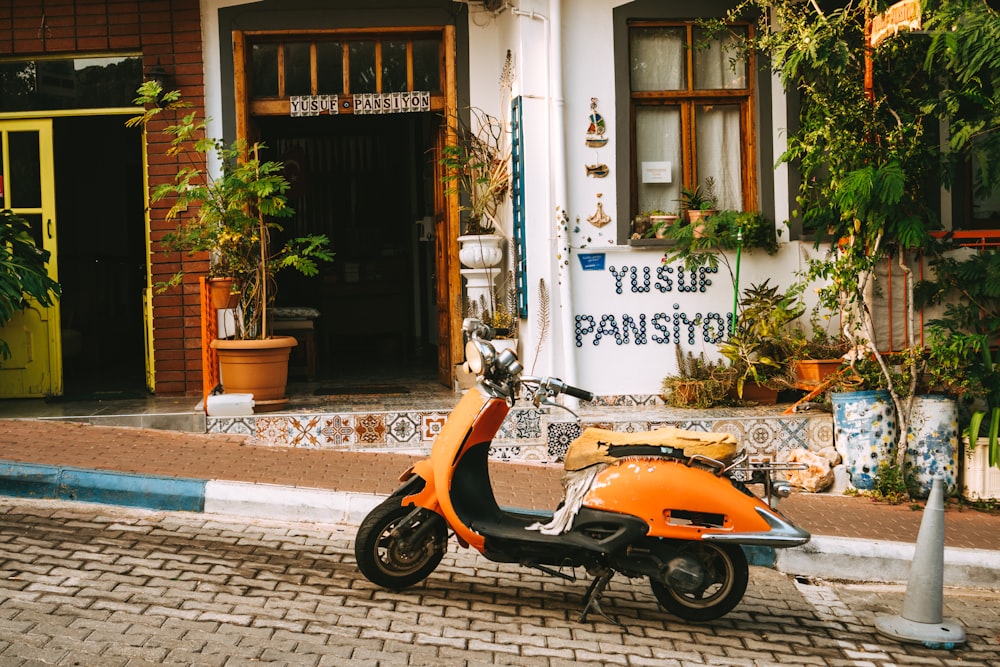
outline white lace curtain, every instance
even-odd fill
[[[682,161],[683,130],[680,101],[679,103],[637,106],[635,115],[636,147],[635,167],[638,184],[638,210],[677,210],[684,171]],[[693,129],[696,148],[697,182],[690,185],[704,184],[706,178],[714,178],[716,195],[721,208],[741,210],[743,206],[742,167],[741,107],[739,103],[695,104]],[[633,29],[630,39],[631,68],[631,90],[636,91],[687,91],[687,32],[683,26]],[[731,35],[705,42],[703,33],[698,29],[694,30],[693,73],[694,89],[701,90],[746,89],[746,68],[740,60],[733,66],[733,51],[726,48]],[[643,165],[670,162],[670,183],[644,177]]]

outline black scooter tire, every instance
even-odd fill
[[[355,541],[355,555],[358,566],[364,576],[374,584],[393,590],[400,590],[411,586],[423,580],[436,569],[442,559],[446,549],[448,534],[447,524],[441,516],[423,508],[411,522],[412,528],[427,521],[432,523],[421,544],[408,551],[390,535],[393,529],[413,512],[414,506],[401,506],[401,497],[390,497],[371,511],[359,527]]]
[[[749,572],[745,554],[739,545],[704,542],[692,542],[685,552],[696,557],[712,576],[711,583],[719,586],[706,597],[701,597],[706,591],[696,595],[676,591],[658,578],[650,577],[651,588],[660,605],[668,612],[684,620],[694,622],[707,622],[721,617],[730,612],[743,598],[748,584]]]

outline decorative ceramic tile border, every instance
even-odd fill
[[[601,397],[607,402],[594,414],[583,414],[581,423],[565,418],[563,413],[532,407],[517,407],[511,411],[494,440],[491,455],[494,459],[527,462],[548,462],[561,461],[570,442],[580,434],[582,427],[592,426],[623,432],[639,432],[667,426],[691,430],[732,433],[751,456],[772,456],[801,447],[817,450],[833,444],[832,416],[828,414],[781,416],[755,408],[732,408],[708,411],[673,410],[669,408],[623,410],[619,407],[649,406],[650,396]],[[447,411],[361,411],[356,413],[318,414],[295,413],[246,417],[208,417],[207,432],[251,435],[253,445],[366,451],[395,450],[428,452],[448,415]],[[607,409],[611,402],[618,402],[618,408]]]

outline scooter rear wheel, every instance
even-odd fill
[[[355,542],[355,556],[361,573],[373,583],[394,590],[406,588],[423,580],[438,566],[445,552],[448,535],[447,525],[440,515],[422,508],[404,525],[404,521],[415,511],[413,506],[402,506],[400,497],[390,497],[371,511],[359,527]],[[407,537],[419,531],[419,542],[407,543]],[[401,533],[393,535],[398,527]]]
[[[658,601],[666,611],[687,621],[702,622],[716,619],[728,613],[740,602],[746,590],[749,574],[747,561],[743,551],[738,545],[703,542],[692,542],[675,555],[671,562],[678,562],[682,568],[687,565],[683,559],[691,559],[695,565],[693,573],[688,566],[684,574],[687,578],[681,582],[676,574],[665,571],[658,577],[650,577],[651,588]]]

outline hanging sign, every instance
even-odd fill
[[[901,30],[921,30],[921,9],[920,0],[902,0],[889,7],[883,12],[871,18],[871,26],[869,40],[869,44],[873,49],[888,37],[895,35]]]
[[[353,96],[354,114],[380,114],[430,111],[430,91],[414,91],[412,92],[374,93],[357,94]]]

